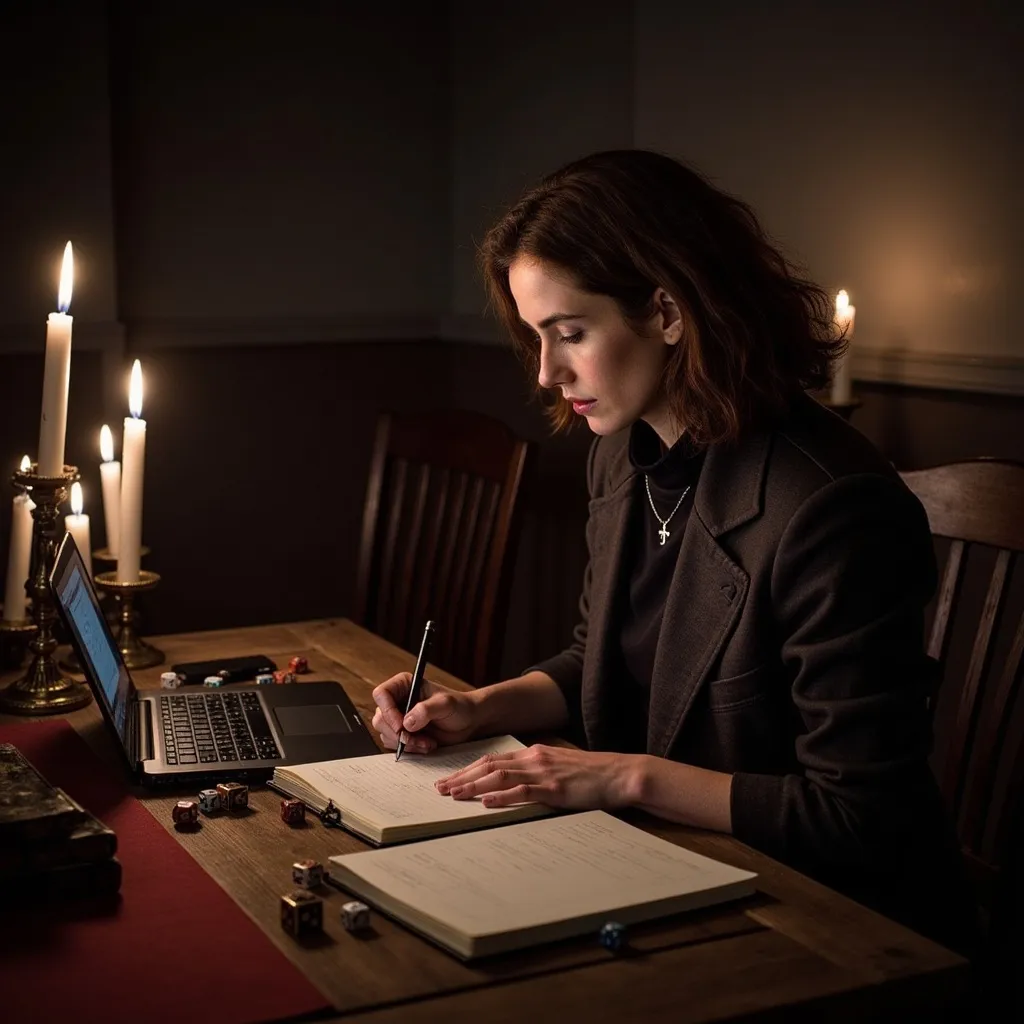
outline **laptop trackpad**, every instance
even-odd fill
[[[350,724],[338,705],[325,704],[278,706],[272,710],[277,719],[281,730],[284,736],[306,736],[345,733],[352,732]]]

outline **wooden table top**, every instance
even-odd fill
[[[192,791],[134,792],[153,814],[303,972],[346,1021],[552,1022],[585,1011],[594,1022],[650,1018],[693,1021],[772,1018],[798,1006],[814,1020],[860,1020],[869,1014],[940,1011],[968,987],[968,963],[960,957],[727,836],[675,825],[640,813],[626,815],[633,823],[700,853],[758,873],[758,894],[750,899],[631,928],[628,955],[611,955],[588,937],[465,964],[377,913],[368,939],[345,933],[338,916],[344,893],[326,890],[324,940],[308,946],[296,943],[279,927],[278,898],[291,887],[290,865],[306,856],[325,862],[328,856],[367,848],[358,838],[313,820],[300,830],[286,827],[278,815],[280,797],[263,786],[251,787],[249,815],[208,819],[197,832],[176,832],[170,814],[174,802]],[[415,657],[343,619],[152,637],[171,663],[262,653],[284,665],[293,654],[308,657],[311,673],[302,680],[335,679],[343,685],[368,726],[373,715],[372,687],[391,674],[413,668]],[[65,717],[106,761],[121,766],[94,703]],[[158,688],[162,666],[132,674],[139,688]],[[465,685],[442,671],[430,669],[431,678],[461,688]],[[0,721],[33,721],[1,714]]]

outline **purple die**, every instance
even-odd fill
[[[323,884],[324,870],[320,862],[310,859],[295,862],[292,866],[292,878],[294,883],[305,889],[311,889]]]
[[[309,891],[298,890],[281,897],[280,906],[282,927],[296,939],[321,931],[323,919],[323,900]]]

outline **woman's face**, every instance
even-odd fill
[[[646,335],[639,335],[626,323],[614,298],[580,291],[559,268],[520,256],[509,267],[509,284],[521,318],[540,338],[539,385],[545,388],[558,388],[597,435],[607,435],[625,428],[643,418],[670,447],[681,433],[673,424],[662,386],[662,374],[680,331],[678,311],[669,298],[668,317],[660,306]]]

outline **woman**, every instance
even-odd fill
[[[554,395],[549,414],[558,428],[582,417],[596,436],[589,455],[588,556],[579,623],[570,648],[519,677],[464,694],[427,682],[421,702],[402,719],[410,676],[401,673],[376,687],[374,726],[388,748],[405,729],[410,752],[497,733],[565,733],[583,749],[534,745],[512,755],[484,759],[438,783],[441,794],[497,807],[527,800],[573,809],[638,807],[666,819],[722,831],[955,945],[958,881],[955,851],[927,762],[931,738],[926,702],[931,678],[922,650],[922,615],[936,581],[927,517],[889,463],[857,431],[804,394],[824,384],[845,340],[836,336],[828,296],[798,275],[766,238],[749,208],[666,156],[640,151],[600,153],[569,164],[526,194],[486,235],[480,260],[493,305],[544,392]]]

